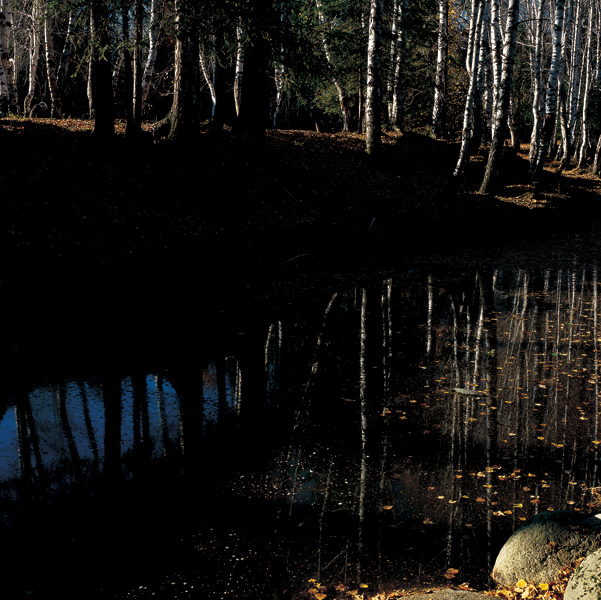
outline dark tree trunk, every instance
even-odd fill
[[[98,139],[108,139],[114,135],[114,117],[112,83],[112,73],[110,57],[110,45],[108,3],[104,0],[92,0],[91,7],[91,28],[94,37],[93,41],[92,74],[92,93],[95,119],[94,136]]]
[[[239,111],[236,124],[237,131],[253,140],[262,140],[270,121],[270,97],[271,57],[269,37],[269,32],[272,28],[273,16],[270,9],[264,0],[250,0],[248,4],[244,18],[243,29],[247,36],[247,40],[244,45],[244,68]]]

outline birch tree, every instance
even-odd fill
[[[391,33],[391,63],[388,90],[389,122],[392,127],[399,130],[403,130],[404,120],[404,115],[405,79],[404,72],[406,60],[406,30],[405,23],[407,11],[407,0],[394,0]],[[448,0],[441,0],[441,2],[448,2]],[[445,68],[446,66],[446,56],[445,58]]]
[[[492,137],[484,179],[480,189],[480,193],[488,193],[498,174],[498,170],[504,143],[512,89],[514,65],[514,56],[517,34],[519,11],[519,0],[509,0],[504,38],[502,61],[502,71],[494,109]]]
[[[482,26],[487,5],[485,0],[473,0],[470,15],[470,23],[466,64],[469,80],[465,103],[462,133],[462,139],[459,158],[453,175],[457,177],[462,173],[469,158],[471,141],[474,136],[475,123],[474,112],[474,106],[478,83],[478,74],[481,69],[483,60],[483,54],[480,47]]]
[[[557,94],[559,72],[562,54],[562,37],[565,0],[556,0],[555,5],[555,11],[552,41],[553,48],[549,73],[545,96],[545,112],[541,143],[537,151],[536,159],[530,170],[530,180],[534,181],[542,175],[545,160],[550,143],[554,130],[556,118]]]
[[[588,114],[590,95],[593,77],[592,53],[594,13],[594,5],[592,1],[589,7],[589,11],[587,23],[587,34],[585,56],[584,60],[586,72],[583,92],[581,128],[581,141],[578,156],[578,167],[582,168],[586,160],[589,147],[589,133]]]
[[[328,66],[332,75],[332,81],[337,91],[341,110],[343,125],[343,131],[348,133],[350,125],[350,112],[347,92],[335,72],[336,68],[327,35],[328,26],[326,20],[322,0],[316,0],[316,5],[318,18],[321,28],[321,36],[322,44]]]
[[[30,115],[32,104],[36,89],[40,46],[41,42],[40,37],[40,0],[34,0],[31,10],[30,25],[29,34],[30,38],[29,47],[29,66],[28,91],[24,101],[24,113],[27,117]]]
[[[383,0],[370,0],[370,9],[368,43],[366,105],[365,109],[366,119],[366,152],[371,155],[378,152],[381,146],[381,89],[380,85],[381,75],[381,53],[380,42],[383,6]]]
[[[6,94],[6,100],[2,102],[5,106],[0,105],[0,112],[10,112],[14,114],[18,113],[18,100],[17,89],[14,78],[14,72],[13,63],[10,58],[9,53],[9,47],[10,35],[13,23],[13,14],[11,4],[11,0],[0,0],[0,67],[2,71],[0,74],[0,78],[4,80],[3,92]]]
[[[445,136],[446,124],[446,101],[447,79],[448,36],[448,0],[439,0],[438,4],[439,16],[439,23],[437,49],[437,60],[435,86],[434,100],[432,118],[432,137],[439,139]]]
[[[533,123],[530,141],[530,145],[529,158],[531,167],[535,159],[540,141],[541,128],[540,124],[541,120],[542,98],[543,91],[542,74],[543,29],[543,17],[545,6],[545,0],[539,0],[534,13],[535,24],[536,22],[533,44],[532,57],[533,99],[532,103]]]
[[[172,106],[168,114],[157,126],[154,131],[155,136],[173,141],[187,141],[198,136],[200,123],[198,100],[199,69],[198,52],[199,42],[198,31],[195,25],[194,10],[190,0],[175,0],[175,32],[176,36],[175,53],[175,65]]]
[[[151,84],[155,66],[158,48],[158,43],[160,32],[160,8],[162,5],[162,0],[152,0],[150,7],[150,14],[148,32],[148,52],[144,68],[144,72],[142,78],[141,90],[142,98],[142,111],[147,100]]]

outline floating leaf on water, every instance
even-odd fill
[[[365,583],[361,583],[360,586],[360,588],[364,588],[364,589],[369,587],[369,585]]]
[[[391,510],[393,507],[393,505],[386,505],[382,507],[384,511],[385,510]]]
[[[515,505],[514,503],[514,508],[523,508],[523,504],[521,503],[516,503]]]
[[[479,498],[476,498],[476,502],[485,502],[487,501],[483,498],[481,497],[477,497]]]
[[[423,523],[427,525],[433,525],[434,523],[433,521],[428,518],[424,520]]]
[[[317,593],[319,594],[315,594],[314,596],[316,599],[317,600],[325,600],[327,597],[327,595],[322,593]]]

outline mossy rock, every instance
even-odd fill
[[[536,585],[550,582],[563,567],[597,550],[601,537],[601,516],[569,511],[554,511],[540,513],[514,532],[502,548],[496,560],[492,574],[493,579],[502,585],[513,586],[521,579]]]

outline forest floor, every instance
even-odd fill
[[[92,142],[90,121],[35,119],[0,119],[0,139],[8,156],[0,173],[3,207],[0,241],[8,260],[4,266],[14,273],[80,269],[112,271],[180,266],[184,270],[200,258],[215,257],[246,274],[249,260],[261,271],[277,270],[312,259],[323,261],[364,261],[366,256],[391,257],[445,256],[465,247],[470,248],[518,238],[527,239],[594,227],[601,222],[601,179],[577,168],[556,175],[556,163],[549,162],[543,183],[537,190],[527,183],[527,145],[516,155],[505,153],[502,188],[494,195],[477,194],[487,156],[484,148],[473,158],[461,179],[452,176],[459,149],[457,142],[441,142],[416,133],[385,133],[381,155],[376,158],[364,154],[364,137],[354,134],[321,134],[309,131],[269,131],[262,143],[240,139],[226,131],[217,137],[206,132],[193,148],[178,148],[166,143],[154,144],[147,124],[142,139],[135,143],[125,137],[122,123],[114,140],[102,146]]]

